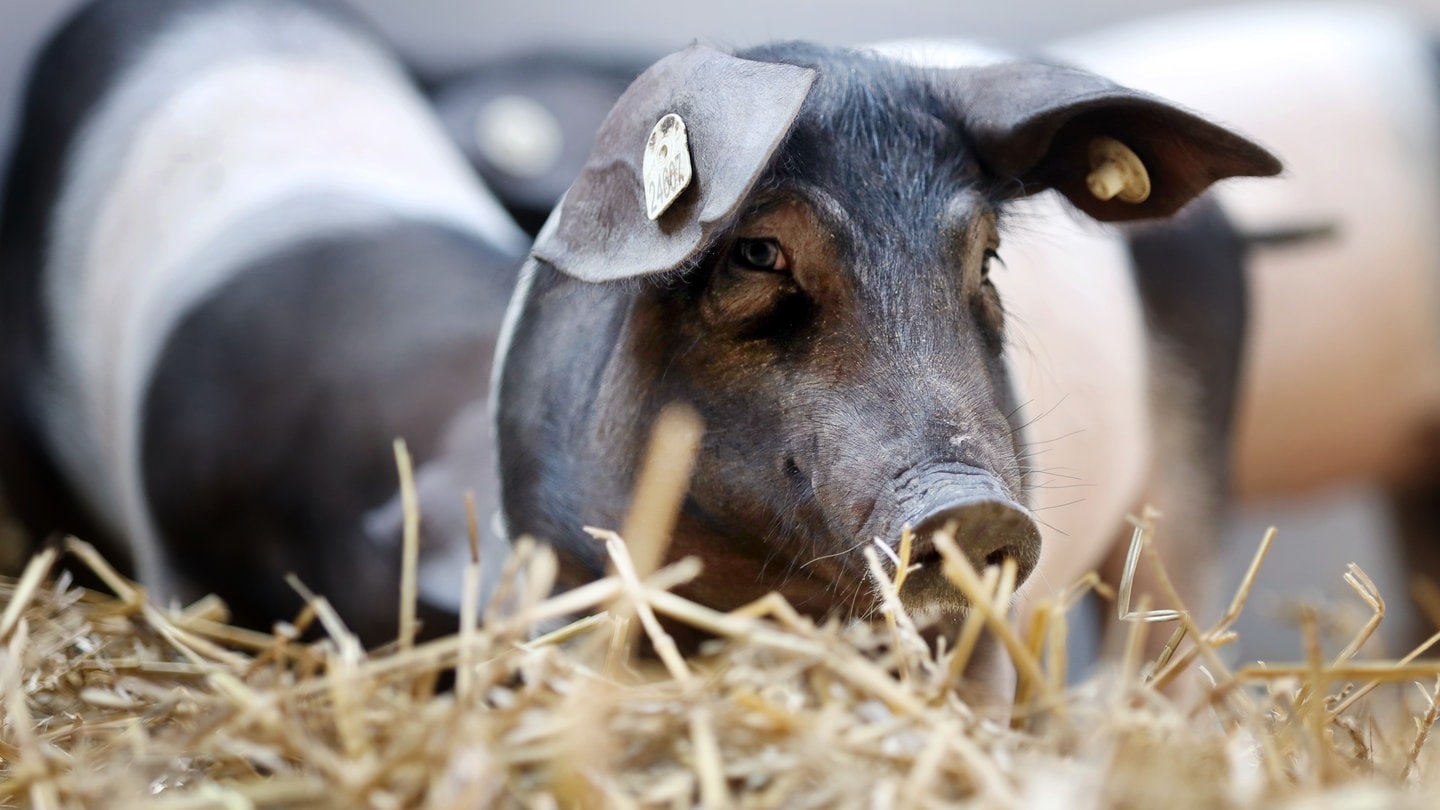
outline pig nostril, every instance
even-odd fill
[[[983,557],[983,567],[987,568],[992,566],[998,568],[1002,568],[1006,560],[1013,560],[1016,567],[1016,584],[1025,582],[1033,571],[1035,560],[1033,555],[1026,555],[1024,547],[1017,545],[1008,545],[990,552]]]
[[[1030,563],[1019,546],[1009,545],[989,553],[984,559],[984,567],[1002,567],[1007,559],[1014,561],[1017,567],[1018,580],[1022,581],[1028,576]]]

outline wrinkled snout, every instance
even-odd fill
[[[1031,513],[1016,501],[999,478],[986,470],[959,463],[922,465],[897,478],[893,513],[870,523],[887,542],[896,542],[904,525],[912,525],[916,541],[911,560],[923,566],[902,594],[908,601],[946,603],[954,601],[953,590],[941,572],[941,558],[931,538],[937,531],[953,531],[955,540],[977,571],[1013,558],[1017,565],[1017,584],[1026,580],[1039,561],[1040,533]]]

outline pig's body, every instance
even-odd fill
[[[21,136],[11,162],[0,254],[4,376],[4,475],[21,515],[38,531],[65,530],[104,540],[161,599],[217,590],[250,622],[283,617],[295,602],[281,578],[288,570],[332,598],[367,640],[394,632],[392,601],[398,581],[398,535],[363,519],[395,494],[391,439],[405,436],[422,464],[439,455],[461,413],[481,407],[493,336],[523,236],[477,183],[396,62],[360,25],[322,3],[223,0],[216,2],[98,3],[84,10],[51,40],[33,71]],[[462,483],[485,493],[489,473],[483,460],[468,468],[485,476]]]
[[[1423,27],[1397,13],[1378,8],[1281,6],[1190,13],[1124,26],[1056,45],[1050,52],[1128,84],[1166,96],[1251,135],[1281,156],[1287,169],[1280,181],[1237,181],[1216,192],[1239,228],[1249,234],[1324,226],[1334,234],[1296,245],[1254,250],[1251,257],[1252,329],[1239,422],[1236,484],[1245,496],[1282,494],[1348,479],[1401,480],[1421,464],[1433,468],[1433,431],[1440,419],[1440,45]]]
[[[1123,519],[1142,499],[1156,446],[1149,393],[1152,377],[1149,334],[1126,244],[1105,227],[1080,221],[1050,194],[1019,203],[1015,227],[1002,234],[1004,266],[995,279],[1011,319],[1005,357],[1022,411],[1020,430],[1033,472],[1032,507],[1041,519],[1042,555],[1029,588],[1047,592],[1062,588],[1103,562],[1123,524]]]

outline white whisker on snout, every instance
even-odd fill
[[[814,557],[797,566],[802,569],[820,561],[852,554],[865,547],[868,541],[861,541],[853,546],[839,551]],[[877,539],[876,543],[883,546],[884,544]]]

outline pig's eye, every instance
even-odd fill
[[[1004,312],[999,297],[998,291],[991,280],[990,273],[993,264],[1005,265],[995,248],[989,248],[984,251],[981,269],[981,278],[978,293],[972,300],[983,326],[988,345],[994,355],[998,356],[1003,348],[1002,336],[1004,324]]]
[[[731,250],[730,261],[738,267],[749,270],[776,273],[784,273],[789,271],[788,263],[778,241],[772,238],[741,238],[736,240]]]

